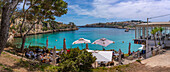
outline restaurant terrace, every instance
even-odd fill
[[[151,54],[152,50],[157,49],[160,47],[162,48],[166,47],[170,47],[170,22],[153,22],[149,23],[143,23],[136,25],[135,32],[135,36],[134,43],[137,44],[144,44],[144,46],[145,44],[145,48],[142,49],[147,51],[145,52]],[[154,34],[156,35],[151,34],[151,32],[154,28],[158,27],[156,28],[161,28],[163,29],[162,32],[159,32],[159,31]],[[154,41],[154,37],[155,35],[155,39]],[[148,47],[146,47],[147,46],[148,43]],[[156,41],[156,46],[155,44]]]

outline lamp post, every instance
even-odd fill
[[[148,35],[149,30],[148,27],[149,19],[150,19],[152,18],[147,18],[147,29],[146,27],[147,31],[147,39],[145,45],[146,43],[145,51],[146,49],[145,54],[146,52],[145,56],[146,54],[145,59],[147,56],[148,51],[149,53],[149,48]]]

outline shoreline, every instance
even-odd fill
[[[70,31],[74,31],[80,29],[78,28],[70,28],[72,29],[68,28],[66,29],[62,29],[50,30],[38,32],[30,33],[27,34],[27,36],[33,35],[44,34],[52,33],[57,32]],[[21,38],[21,37],[20,33],[16,34],[15,33],[14,38]]]
[[[135,30],[135,28],[123,27],[125,28],[114,26],[79,26],[77,27],[84,28],[111,28],[124,29]]]

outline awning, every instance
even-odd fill
[[[100,62],[102,61],[107,62],[112,61],[112,51],[99,51],[87,50],[88,52],[92,52],[92,55],[96,57],[98,59],[95,61]]]

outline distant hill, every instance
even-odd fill
[[[111,28],[115,28],[128,29],[126,28],[130,29],[134,29],[135,27],[135,25],[142,23],[147,23],[141,20],[130,20],[132,21],[127,21],[117,22],[113,22],[99,23],[87,24],[84,26],[78,26],[81,27],[102,27]]]

